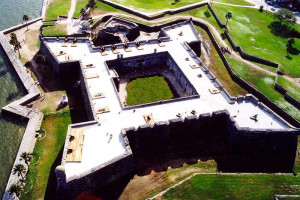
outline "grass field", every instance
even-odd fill
[[[67,31],[65,25],[63,24],[56,24],[55,26],[51,26],[43,27],[43,34],[46,36],[64,35],[67,35]]]
[[[154,0],[114,0],[112,1],[130,7],[146,12],[151,12],[158,11],[166,9],[172,9],[188,5],[194,3],[200,2],[203,0],[181,0],[177,2],[174,0],[158,0],[160,1]]]
[[[82,14],[80,12],[81,9],[86,7],[86,6],[89,1],[87,0],[77,0],[76,5],[75,11],[73,17],[78,17]]]
[[[48,7],[46,11],[45,20],[52,20],[57,19],[58,15],[68,15],[69,10],[71,6],[71,0],[52,0]]]
[[[219,174],[217,175],[197,175],[189,180],[180,185],[170,190],[161,197],[166,200],[198,200],[202,199],[225,200],[241,200],[239,199],[248,200],[272,200],[274,194],[281,194],[288,195],[295,194],[300,195],[300,178],[292,175],[223,175]]]
[[[293,77],[300,77],[300,55],[290,55],[291,59],[286,59],[286,45],[289,38],[283,38],[273,35],[268,27],[274,20],[271,14],[266,15],[266,12],[261,13],[256,9],[244,8],[222,5],[218,4],[214,4],[213,8],[219,17],[224,23],[226,22],[225,15],[227,12],[231,12],[233,16],[228,23],[229,32],[236,44],[241,46],[246,53],[266,59],[271,61],[276,62],[282,65],[285,73]],[[199,15],[203,15],[203,10],[199,11],[195,10],[190,13],[197,16]],[[297,48],[300,47],[300,40],[295,39],[295,43],[293,46]],[[294,28],[300,31],[300,25],[295,23]],[[215,20],[211,16],[208,20],[209,21]],[[216,21],[212,24],[216,27]]]
[[[105,14],[109,12],[111,12],[124,13],[124,12],[113,7],[99,1],[97,1],[96,5],[92,12],[90,13],[93,17],[94,16]],[[76,6],[76,10],[79,9],[79,10],[82,8],[77,8]]]
[[[50,173],[50,170],[60,151],[64,144],[68,126],[71,122],[70,111],[66,111],[63,113],[59,113],[57,116],[45,115],[42,125],[42,128],[46,130],[46,134],[45,138],[41,140],[37,140],[34,150],[35,155],[40,154],[37,162],[36,158],[31,162],[30,167],[30,172],[27,176],[26,181],[25,192],[29,190],[32,187],[31,180],[33,184],[32,190],[25,194],[22,194],[21,199],[24,200],[31,200],[44,199],[46,189]],[[51,176],[55,176],[53,173]],[[35,166],[35,162],[37,163]]]
[[[183,166],[178,168],[170,168],[166,171],[158,172],[152,171],[149,175],[141,176],[136,175],[127,185],[120,197],[119,200],[127,200],[131,199],[138,200],[144,200],[151,197],[182,180],[194,173],[215,173],[217,170],[217,163],[213,160],[206,161],[200,161],[197,163],[189,165],[184,163]]]
[[[138,78],[130,82],[126,87],[127,94],[127,98],[126,101],[127,105],[134,105],[153,102],[157,101],[170,99],[174,97],[173,96],[172,92],[169,87],[168,84],[162,76],[151,76],[153,77]]]
[[[291,82],[284,78],[285,77],[278,76],[277,83],[289,91],[289,95],[290,95],[299,101],[300,101],[300,86],[297,85]]]
[[[239,5],[253,6],[254,5],[246,1],[242,0],[215,0],[214,3],[215,1],[220,2],[232,4]]]
[[[234,72],[240,77],[251,85],[256,88],[281,108],[287,112],[295,118],[300,121],[300,113],[298,109],[286,101],[285,102],[284,96],[277,91],[276,91],[274,87],[275,81],[275,77],[273,76],[268,75],[262,72],[255,69],[251,68],[248,66],[227,56],[227,59]]]
[[[148,12],[155,12],[167,9],[173,9],[177,8],[191,4],[196,3],[203,1],[204,0],[177,0],[179,1],[173,0],[158,0],[160,1],[152,0],[112,0],[112,1],[141,11]],[[249,5],[251,6],[252,4],[246,1],[242,0],[217,0],[220,2],[233,4],[240,5]]]

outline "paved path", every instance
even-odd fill
[[[67,31],[69,35],[73,33],[75,31],[74,28],[75,27],[72,18],[75,12],[76,6],[76,0],[72,0],[71,3],[71,7],[69,11],[67,20],[66,21],[66,25]]]

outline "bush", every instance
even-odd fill
[[[32,65],[31,61],[26,61],[26,62],[24,66],[28,68],[30,68]]]
[[[39,64],[43,64],[45,62],[45,58],[42,54],[38,54],[36,58],[36,62]]]
[[[211,17],[211,14],[209,10],[206,10],[204,13],[204,14],[207,18]]]

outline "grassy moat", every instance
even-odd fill
[[[163,100],[171,99],[174,97],[172,92],[168,84],[163,76],[154,76],[150,77],[138,78],[128,83],[127,87],[126,85],[127,97],[126,102],[128,106],[141,104],[153,102]]]

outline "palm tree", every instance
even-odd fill
[[[21,49],[21,45],[20,42],[16,41],[14,45],[14,50],[17,51],[18,51],[19,55],[20,58],[20,53],[19,49]]]
[[[9,189],[9,192],[11,196],[14,192],[15,194],[18,198],[19,198],[21,194],[24,190],[22,186],[18,184],[12,184]]]
[[[11,45],[15,45],[15,44],[17,41],[17,37],[15,33],[11,33],[10,35],[10,39],[11,38],[9,42]]]
[[[29,163],[32,159],[32,154],[31,154],[27,152],[23,152],[20,157],[23,159],[27,166],[27,173],[29,173]]]
[[[26,23],[27,24],[28,19],[29,21],[29,19],[28,15],[23,15],[23,21],[25,21]],[[28,26],[27,26],[27,30],[28,30]]]
[[[23,172],[24,174],[26,171],[26,169],[23,164],[17,164],[13,169],[13,174],[18,174],[18,176],[21,176],[22,180],[23,182],[24,180]]]
[[[228,13],[227,12],[225,16],[227,20],[226,22],[226,26],[227,26],[228,20],[232,18],[232,14],[233,13],[229,12]]]

